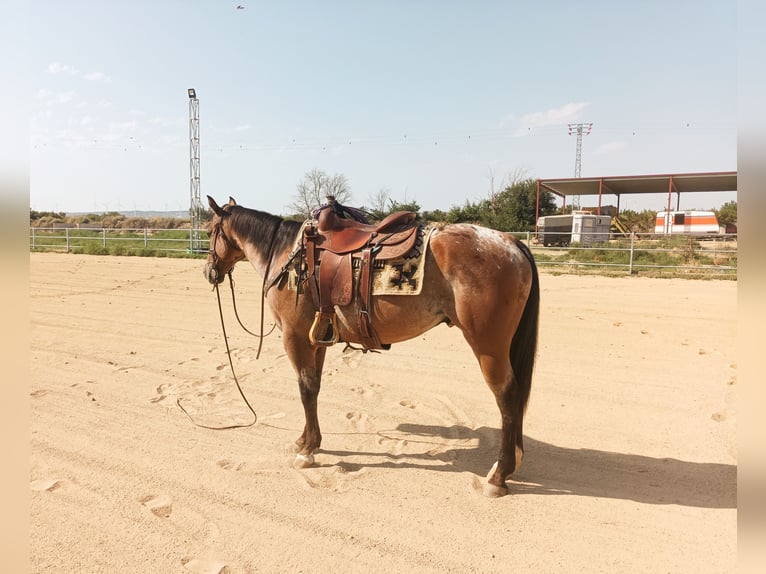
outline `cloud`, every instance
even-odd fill
[[[238,125],[233,129],[237,132],[241,132],[250,130],[253,127],[249,124],[246,124],[242,125]]]
[[[55,91],[44,89],[40,89],[37,93],[37,98],[42,101],[48,106],[56,104],[65,104],[73,100],[74,95],[74,91]]]
[[[109,81],[110,77],[100,72],[90,72],[82,76],[85,80],[92,81]]]
[[[135,131],[137,125],[135,119],[130,121],[118,122],[110,122],[109,127],[110,131]]]
[[[516,119],[514,114],[509,114],[500,119],[498,126],[500,129],[507,127],[515,122],[515,118]]]
[[[599,146],[594,150],[593,155],[605,155],[617,152],[622,150],[627,147],[627,143],[621,140],[617,141],[608,142]]]
[[[188,118],[181,117],[171,118],[157,116],[148,119],[147,122],[148,125],[157,127],[161,128],[165,128],[169,127],[176,128],[186,126],[188,125]]]
[[[523,115],[519,120],[519,127],[514,131],[515,135],[523,135],[534,129],[542,127],[566,124],[574,121],[580,118],[582,111],[591,103],[587,102],[570,102],[558,108],[554,108],[543,111],[534,112]]]
[[[52,62],[47,67],[47,72],[53,74],[67,74],[80,77],[88,81],[109,81],[111,78],[105,74],[97,71],[85,73],[81,73],[77,68],[71,65],[58,62]]]
[[[47,70],[48,72],[53,74],[66,73],[73,75],[79,74],[79,71],[71,65],[65,64],[58,62],[53,62],[48,65]]]

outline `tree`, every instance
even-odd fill
[[[370,203],[370,207],[364,206],[361,208],[369,217],[370,221],[381,221],[387,216],[398,211],[411,211],[417,213],[420,211],[420,205],[414,200],[402,202],[397,201],[391,198],[387,188],[381,188],[377,193],[368,195],[368,200]]]
[[[446,222],[448,218],[448,214],[442,210],[437,209],[432,211],[424,211],[421,216],[423,221],[428,222]]]
[[[482,224],[503,231],[523,231],[535,229],[536,221],[536,214],[540,217],[554,214],[557,209],[553,194],[544,190],[540,192],[539,207],[537,203],[537,181],[532,178],[521,179],[515,177],[505,188],[494,196],[493,201],[485,201],[483,205]]]
[[[351,199],[351,191],[346,177],[340,173],[330,176],[324,171],[314,168],[305,174],[303,179],[297,185],[294,201],[287,206],[294,213],[308,218],[311,212],[326,201],[326,196],[331,195],[340,203],[344,203]]]
[[[466,200],[466,201],[463,207],[459,207],[455,206],[451,207],[444,220],[448,223],[471,223],[484,224],[482,215],[483,211],[482,204],[475,204]]]
[[[717,217],[720,226],[737,226],[737,201],[730,201],[725,203],[717,210],[713,210]]]
[[[639,233],[654,233],[656,218],[656,211],[643,209],[640,213],[629,209],[624,209],[618,216],[620,221],[628,231]]]
[[[389,192],[387,188],[382,188],[374,194],[371,193],[368,198],[370,205],[368,208],[363,208],[363,210],[368,212],[373,220],[382,220],[389,213],[386,208],[386,205],[389,201]]]
[[[403,202],[399,202],[389,198],[389,204],[388,211],[386,215],[399,211],[409,211],[419,213],[420,209],[420,205],[414,200]]]
[[[57,220],[63,220],[67,217],[65,212],[41,211],[37,211],[30,208],[30,222],[33,222],[39,219],[46,218]]]

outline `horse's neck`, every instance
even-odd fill
[[[258,272],[261,277],[265,277],[269,263],[268,252],[268,246],[257,245],[251,242],[243,242],[241,245],[243,246],[243,250],[247,259],[254,269]]]
[[[259,244],[251,240],[247,240],[240,242],[247,259],[253,267],[265,281],[267,279],[266,275],[272,276],[279,271],[287,259],[292,250],[296,244],[300,234],[296,234],[295,238],[289,246],[280,248],[275,245],[271,245]]]

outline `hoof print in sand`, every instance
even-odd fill
[[[227,459],[222,459],[217,461],[217,465],[222,468],[226,470],[230,470],[237,471],[241,470],[245,464],[244,462],[237,462]]]
[[[61,485],[61,481],[56,479],[38,479],[40,480],[35,480],[30,483],[31,489],[35,491],[46,491],[50,492],[58,489]]]
[[[155,496],[149,495],[139,499],[141,503],[145,506],[155,515],[162,518],[168,518],[172,512],[172,501],[168,496],[162,495]]]
[[[193,558],[184,558],[181,562],[186,570],[195,574],[227,574],[229,571],[225,563],[214,560],[208,560]]]

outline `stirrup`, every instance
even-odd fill
[[[317,311],[312,325],[309,331],[309,339],[312,345],[319,346],[331,346],[335,344],[339,341],[339,334],[335,312],[325,313],[321,311]],[[324,325],[328,326],[331,330],[331,339],[317,339],[317,330]],[[325,331],[326,336],[327,331]]]

